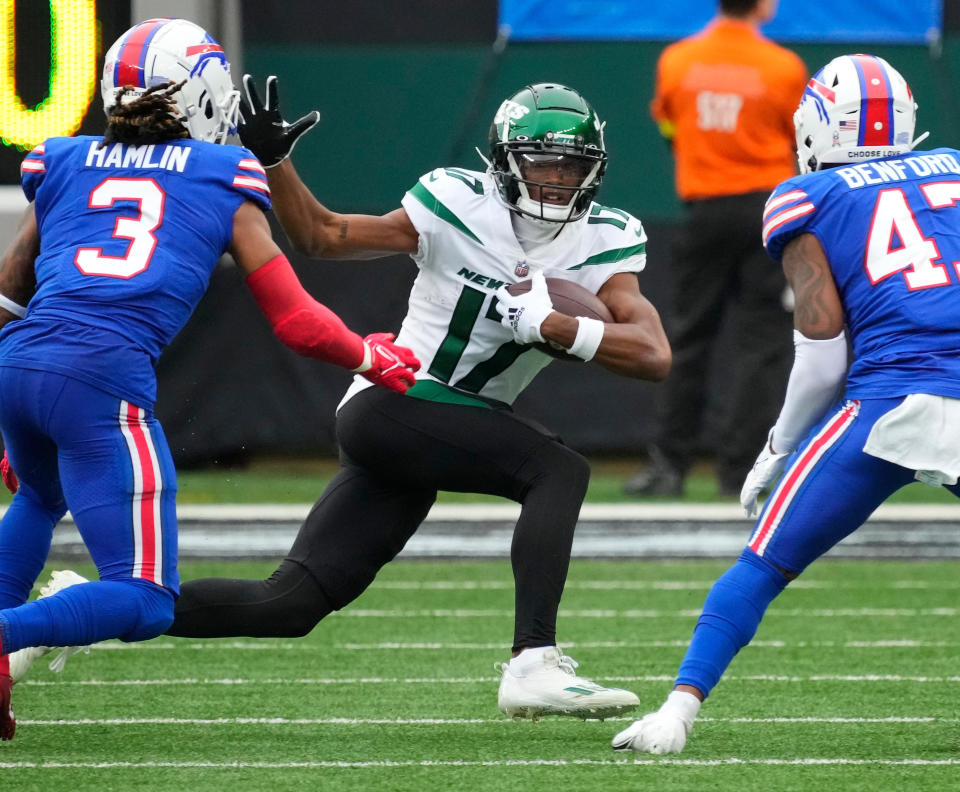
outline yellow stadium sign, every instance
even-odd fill
[[[94,96],[97,84],[96,64],[97,46],[96,0],[50,0],[51,31],[49,94],[36,108],[26,108],[17,93],[15,67],[16,48],[15,33],[15,0],[0,0],[0,113],[0,141],[26,151],[51,136],[71,136],[78,130]]]

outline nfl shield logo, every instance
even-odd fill
[[[525,261],[521,261],[516,264],[515,273],[517,276],[522,278],[527,276],[529,273],[529,267]]]

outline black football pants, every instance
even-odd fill
[[[540,426],[509,411],[426,401],[371,387],[353,397],[337,415],[337,435],[341,450],[341,469],[312,508],[284,562],[267,581],[206,579],[184,582],[169,634],[194,637],[303,635],[328,613],[346,606],[368,587],[381,567],[394,558],[423,521],[440,490],[500,495],[523,504],[511,545],[516,610],[513,649],[554,644],[558,609],[567,573],[574,529],[589,480],[587,461]]]

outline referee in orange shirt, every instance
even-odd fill
[[[685,204],[685,216],[673,263],[672,321],[667,328],[673,350],[673,369],[660,394],[663,400],[647,467],[623,486],[628,494],[679,495],[698,446],[706,400],[705,376],[724,313],[732,308],[737,341],[731,359],[722,362],[731,392],[716,448],[716,471],[720,495],[737,495],[780,405],[792,356],[791,319],[783,304],[786,282],[781,269],[767,257],[761,243],[761,219],[765,201],[776,184],[796,174],[793,117],[809,75],[799,56],[763,37],[758,28],[775,16],[777,0],[719,0],[719,13],[703,31],[668,46],[660,56],[651,111],[675,156],[676,191]]]

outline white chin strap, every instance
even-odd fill
[[[566,221],[573,213],[573,201],[563,206],[536,201],[522,194],[517,201],[517,205],[524,213],[525,218],[536,223],[553,223]],[[526,192],[525,185],[520,186],[521,193]]]

